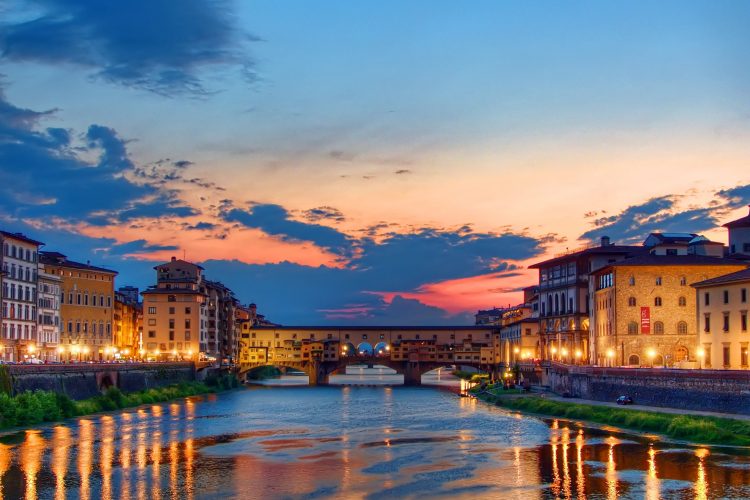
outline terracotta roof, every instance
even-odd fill
[[[641,254],[648,250],[642,246],[628,245],[612,245],[602,246],[600,245],[564,255],[552,258],[529,266],[529,269],[536,269],[553,265],[560,262],[577,259],[577,258],[592,255],[623,254]]]
[[[21,233],[13,233],[5,231],[0,230],[0,235],[5,237],[23,241],[23,242],[39,246],[44,244],[44,243],[33,239],[28,237]]]
[[[69,260],[65,255],[58,252],[40,252],[40,263],[68,268],[92,271],[101,272],[117,275],[119,273],[113,270]]]
[[[720,276],[692,284],[691,286],[697,287],[701,287],[729,283],[746,281],[750,282],[750,268],[743,270]]]
[[[749,214],[746,216],[736,220],[723,224],[723,227],[729,228],[744,227],[750,227],[750,211],[749,209]],[[747,207],[750,209],[750,205]]]
[[[693,265],[747,265],[747,263],[736,259],[689,254],[687,255],[659,255],[647,254],[629,258],[616,262],[610,264],[602,269],[619,266],[670,266]]]
[[[157,270],[163,266],[165,266],[171,264],[184,264],[197,267],[198,268],[202,270],[204,270],[205,269],[201,266],[197,264],[180,259],[178,259],[174,258],[170,261],[153,267]]]

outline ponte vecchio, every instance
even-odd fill
[[[241,334],[239,359],[240,373],[244,375],[254,369],[264,366],[272,366],[292,368],[304,371],[308,376],[311,385],[327,384],[329,375],[345,370],[346,365],[363,363],[387,366],[403,374],[405,385],[420,385],[422,374],[434,369],[451,365],[470,366],[492,372],[496,369],[500,354],[498,329],[486,326],[303,326],[256,326],[244,329]]]

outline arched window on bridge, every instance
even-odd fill
[[[357,347],[357,348],[356,352],[360,355],[368,356],[372,356],[374,354],[374,350],[371,344],[367,342],[361,342]]]
[[[374,347],[374,354],[377,356],[388,356],[389,352],[389,348],[387,344],[384,342],[378,342]]]

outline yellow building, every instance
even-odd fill
[[[142,292],[143,300],[143,356],[159,360],[174,359],[204,358],[207,351],[207,319],[206,296],[202,267],[173,257],[171,261],[153,268],[157,271],[157,285]]]
[[[696,321],[699,326],[699,361],[705,368],[744,370],[749,369],[750,347],[750,332],[748,328],[748,312],[750,301],[750,268],[693,284],[697,291],[697,314]]]
[[[633,366],[676,366],[689,367],[696,364],[697,329],[695,291],[690,284],[747,268],[741,261],[698,255],[658,255],[648,254],[613,263],[593,273],[595,285],[591,315],[592,331],[591,362],[600,366],[628,365]]]
[[[60,315],[61,321],[59,350],[61,360],[100,360],[111,357],[109,353],[113,341],[112,330],[114,311],[114,283],[117,272],[111,270],[69,260],[65,255],[55,252],[40,252],[40,260],[46,273],[59,276],[61,280],[61,298]]]
[[[128,297],[120,292],[115,292],[115,298],[113,340],[113,345],[122,358],[128,358],[135,357],[138,353],[142,346],[141,341],[142,327],[141,323],[142,319],[142,306]]]

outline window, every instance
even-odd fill
[[[148,313],[151,314],[156,314],[156,307],[152,307],[154,306],[148,308]]]
[[[746,288],[742,288],[740,291],[741,298],[741,302],[744,303],[748,302],[747,301],[747,290]]]
[[[111,308],[112,297],[111,296],[107,296],[107,307],[110,308]]]
[[[656,296],[654,300],[654,305],[658,307],[662,306],[662,301],[661,297]]]
[[[636,298],[634,297],[629,297],[628,301],[628,305],[632,307],[635,306],[636,306]]]
[[[148,337],[151,338],[155,338],[156,336],[156,332],[153,330],[149,330],[148,333]]]
[[[682,286],[686,286],[687,282],[685,275],[680,278],[680,285]]]
[[[730,348],[729,344],[723,344],[723,364],[725,368],[729,368],[731,359],[730,356]]]
[[[705,292],[704,297],[704,304],[706,305],[710,305],[710,296],[709,292]]]
[[[190,329],[191,327],[191,321],[188,317],[188,319],[185,319],[185,327],[186,329]]]
[[[174,331],[169,331],[169,339],[170,341],[174,341],[174,340],[175,334],[174,336]]]
[[[686,297],[682,296],[680,296],[678,300],[678,305],[682,307],[685,307],[686,305]]]
[[[670,255],[670,256],[674,255],[678,255],[678,253],[677,249],[672,248],[670,249],[666,249],[666,255]]]
[[[677,333],[681,335],[683,335],[687,334],[687,323],[684,321],[679,321],[677,325]]]
[[[740,363],[742,367],[747,367],[748,365],[748,343],[742,343],[740,346]]]
[[[175,307],[169,307],[169,314],[175,314]]]
[[[728,304],[729,302],[729,292],[728,290],[724,290],[723,293],[723,302],[724,304]]]
[[[638,325],[635,321],[631,321],[628,325],[628,334],[633,335],[637,334],[638,332]]]
[[[729,313],[727,312],[725,312],[723,316],[723,330],[724,332],[728,332],[729,330]]]
[[[662,277],[657,277],[655,282],[656,286],[661,286],[662,284]]]
[[[630,286],[634,286],[635,284],[635,280],[634,276],[630,276],[629,279],[629,284]]]
[[[747,313],[746,311],[742,311],[740,316],[741,322],[741,331],[746,332],[747,330]]]
[[[710,313],[706,313],[704,316],[704,332],[709,333],[710,331]]]
[[[176,296],[174,295],[168,295],[168,302],[176,302]]]
[[[191,314],[191,308],[189,307],[185,307],[185,314]]]
[[[661,335],[665,334],[664,333],[664,326],[663,322],[657,320],[654,324],[654,334]]]

